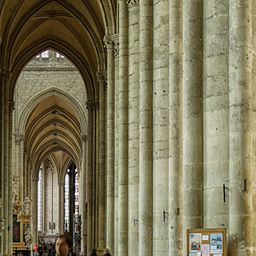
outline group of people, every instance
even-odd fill
[[[72,256],[72,240],[71,236],[67,233],[66,233],[58,236],[55,244],[56,256]],[[108,250],[106,250],[103,255],[106,256],[111,256],[111,255]],[[96,250],[94,249],[91,254],[90,256],[97,256]]]

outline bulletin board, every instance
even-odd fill
[[[188,229],[187,232],[187,255],[190,256],[227,256],[227,246],[226,229],[224,228],[217,228],[215,229]]]

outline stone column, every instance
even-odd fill
[[[129,106],[128,111],[129,119],[128,124],[129,122],[128,131],[129,135],[128,150],[128,221],[128,240],[129,256],[138,255],[138,242],[139,236],[138,215],[139,199],[138,201],[139,193],[139,0],[135,1],[127,1],[128,5],[129,17],[129,69],[129,89],[128,96],[129,100],[128,104]]]
[[[32,176],[31,179],[31,200],[32,204],[31,205],[32,209],[31,214],[31,223],[32,229],[31,227],[32,237],[32,243],[34,244],[38,242],[38,232],[37,223],[38,213],[37,209],[38,193],[38,177]]]
[[[119,115],[118,111],[119,107],[119,89],[118,85],[119,81],[119,34],[116,34],[112,36],[114,43],[115,68],[115,75],[114,80],[115,78],[114,99],[115,104],[114,107],[115,111],[114,118],[115,122],[114,123],[115,128],[114,126],[115,131],[114,136],[115,143],[114,148],[115,146],[114,153],[114,206],[114,249],[110,248],[112,252],[113,255],[117,255],[118,251],[118,197],[118,190],[119,168]]]
[[[65,185],[64,180],[59,180],[58,185],[58,233],[61,234],[64,232],[64,183]]]
[[[98,179],[98,194],[99,198],[98,207],[99,211],[98,216],[98,244],[99,250],[103,250],[105,246],[106,242],[105,229],[106,224],[105,219],[106,212],[105,193],[105,168],[105,142],[106,138],[105,129],[105,98],[106,76],[106,71],[97,71],[97,80],[99,88],[99,135],[98,133],[99,139],[99,165],[98,172],[99,172]]]
[[[154,32],[153,41],[153,255],[168,255],[168,183],[169,161],[169,143],[168,139],[169,133],[169,114],[168,110],[169,94],[169,58],[168,54],[169,48],[169,36],[168,32],[169,26],[169,5],[168,0],[153,0],[153,34]]]
[[[184,185],[184,213],[183,228],[184,232],[183,239],[183,252],[186,256],[186,230],[189,228],[201,228],[203,223],[202,222],[203,206],[202,202],[203,158],[202,149],[203,131],[202,108],[203,110],[202,97],[202,72],[203,66],[202,45],[203,27],[202,23],[203,15],[203,7],[202,0],[183,0],[183,33],[184,55],[183,59],[184,67],[183,79],[184,83],[183,90],[183,159]]]
[[[25,135],[21,134],[23,135],[18,135],[17,141],[18,151],[17,149],[18,159],[17,170],[16,170],[19,177],[19,182],[18,187],[19,185],[19,190],[20,200],[23,201],[25,197],[25,195],[23,193],[23,189],[25,178],[23,176],[23,170],[24,164],[23,166],[24,160],[24,143]]]
[[[127,5],[125,0],[120,0],[119,3],[119,87],[119,110],[118,108],[119,116],[119,180],[118,184],[119,206],[118,223],[119,227],[118,234],[118,255],[127,256],[128,254],[128,10]]]
[[[94,147],[94,133],[93,131],[94,127],[95,115],[95,111],[97,106],[97,102],[93,101],[88,101],[87,103],[88,115],[88,131],[87,150],[86,181],[86,187],[87,209],[87,254],[90,255],[92,249],[95,248],[95,236],[94,238],[95,231],[93,214],[94,212],[94,200],[96,195],[94,193],[94,181],[95,175],[93,159]]]
[[[182,21],[182,1],[178,0],[169,1],[169,206],[168,210],[169,214],[168,216],[169,230],[169,256],[175,256],[180,255],[179,241],[182,241],[182,220],[181,216],[182,200],[181,195],[183,188],[182,179],[183,181],[182,170],[182,96],[182,72],[183,68],[182,61],[183,48]]]
[[[12,203],[12,174],[11,161],[12,143],[11,138],[12,126],[11,128],[12,121],[12,117],[13,103],[10,99],[9,90],[10,72],[1,72],[0,74],[1,82],[0,80],[2,90],[1,93],[2,104],[1,107],[1,120],[2,124],[1,142],[2,140],[1,147],[2,148],[1,155],[1,171],[2,175],[1,188],[1,196],[3,203],[6,207],[3,206],[1,216],[5,223],[3,232],[2,233],[3,238],[2,240],[3,244],[2,247],[3,255],[8,254],[12,252],[12,217],[13,211],[11,201]]]
[[[105,46],[107,50],[107,92],[106,107],[107,111],[106,120],[106,136],[107,140],[106,145],[107,143],[106,150],[106,247],[113,250],[114,246],[114,149],[115,151],[114,142],[114,82],[114,74],[115,76],[114,69],[114,46],[113,41],[110,35],[106,35],[104,39]]]
[[[230,1],[224,0],[220,2],[216,1],[204,2],[204,62],[205,60],[204,74],[204,155],[204,226],[209,228],[214,227],[227,227],[228,223],[228,203],[223,201],[223,183],[228,187],[229,173],[229,132],[228,128],[229,112],[228,107],[229,103],[228,80],[228,50],[229,44],[228,35],[229,13],[227,7]],[[220,31],[220,25],[222,28]]]
[[[27,195],[28,197],[28,176],[27,174],[28,170],[27,172],[28,156],[27,148],[24,142],[24,151],[23,160],[24,158],[23,167],[23,177],[24,181],[23,186],[23,193],[24,199]]]
[[[3,143],[1,143],[0,148],[1,148],[0,167],[0,255],[2,255],[4,254],[3,250],[4,246],[4,241],[3,243],[4,237],[3,239],[4,233],[4,227],[5,229],[4,220],[3,205],[4,199],[4,195],[3,191],[4,187],[4,178],[3,161],[3,157],[4,147]],[[0,86],[1,84],[0,93],[0,118],[0,130],[1,142],[3,138],[3,136],[4,110],[4,101],[3,97],[4,93],[4,86],[1,85],[3,84],[2,77],[2,73],[0,73]],[[0,44],[1,46],[1,42]]]
[[[80,192],[82,204],[81,205],[81,222],[82,220],[81,229],[81,251],[82,255],[86,255],[87,251],[87,181],[86,183],[87,178],[86,176],[87,172],[86,168],[87,160],[87,151],[86,147],[87,137],[86,135],[82,135],[81,137],[82,143],[82,151],[81,170],[81,188]]]
[[[153,70],[152,66],[153,52],[152,48],[153,36],[152,32],[153,28],[152,26],[153,20],[153,0],[140,0],[139,4],[140,12],[139,22],[140,26],[139,29],[140,33],[139,42],[140,59],[139,68],[139,121],[140,119],[139,128],[139,202],[139,256],[152,256],[152,200],[153,196],[152,191],[152,117],[152,104],[153,76],[152,78]]]
[[[7,145],[8,151],[8,155],[6,163],[7,163],[8,169],[8,202],[10,202],[13,198],[12,180],[13,176],[11,156],[12,156],[12,118],[14,107],[14,103],[12,99],[10,99],[10,96],[8,92],[8,99],[9,97],[8,104],[8,147]],[[12,243],[13,245],[13,229],[11,228],[13,224],[13,215],[12,217],[13,211],[13,205],[9,203],[8,205],[8,209],[9,225],[10,229],[8,233],[9,237],[8,236],[9,244],[9,253],[12,254],[13,250]],[[9,82],[8,80],[8,85],[7,90],[10,90],[9,86]]]
[[[254,208],[252,192],[255,181],[252,179],[255,163],[252,163],[252,159],[255,159],[252,149],[252,136],[254,131],[252,116],[252,101],[255,101],[255,95],[252,95],[252,87],[256,86],[252,84],[252,54],[253,56],[252,47],[252,1],[231,0],[229,3],[229,13],[233,13],[229,17],[229,97],[229,178],[230,182],[229,189],[229,202],[230,246],[232,249],[231,255],[256,255],[253,251],[254,239],[255,236],[253,228],[254,216]]]
[[[44,161],[43,170],[43,232],[46,233],[47,231],[48,226],[47,223],[47,209],[46,205],[47,197],[47,168],[45,163]]]

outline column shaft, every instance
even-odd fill
[[[232,249],[231,255],[254,255],[253,250],[253,246],[255,243],[253,238],[254,234],[253,230],[254,216],[253,195],[252,191],[253,187],[252,169],[254,165],[252,161],[254,154],[252,150],[252,136],[253,132],[252,113],[252,101],[254,101],[252,93],[252,38],[252,1],[229,0],[229,13],[233,13],[229,17],[229,43],[229,113],[229,163],[230,197],[229,201],[230,215],[230,245]],[[245,190],[244,180],[247,184]]]
[[[94,241],[93,220],[93,196],[94,198],[93,191],[93,174],[94,176],[93,169],[93,107],[91,102],[87,102],[88,114],[88,140],[87,149],[88,149],[87,153],[86,180],[86,186],[87,208],[87,254],[90,255],[91,251],[94,247],[93,241]]]
[[[32,243],[34,244],[38,242],[38,227],[37,223],[38,215],[37,206],[38,198],[37,193],[38,195],[38,178],[32,176],[31,179],[31,198],[32,206],[31,204],[32,210],[31,218],[32,224],[32,230],[31,228],[32,234]]]
[[[3,232],[3,250],[4,254],[8,254],[12,252],[12,225],[13,225],[12,221],[13,211],[11,201],[12,203],[12,175],[11,160],[12,144],[11,140],[12,108],[12,102],[9,97],[9,87],[10,73],[6,72],[6,73],[2,72],[2,79],[3,95],[2,93],[3,101],[3,107],[2,111],[3,119],[2,143],[3,147],[2,156],[3,183],[4,185],[2,189],[3,201],[3,205],[6,205],[3,208],[3,218],[5,221],[5,228]]]
[[[119,47],[118,40],[116,40],[115,45],[114,45],[116,53],[115,58],[115,106],[115,117],[114,115],[115,121],[115,148],[114,157],[115,161],[114,172],[114,198],[115,196],[114,203],[114,247],[112,251],[113,255],[118,255],[118,226],[118,198],[119,200],[118,191],[119,170],[119,111],[118,113],[119,105],[119,86],[118,88],[119,80]]]
[[[107,125],[106,137],[107,135],[106,158],[106,202],[107,206],[106,208],[107,212],[106,217],[106,244],[107,248],[113,250],[114,246],[114,152],[115,148],[114,141],[114,114],[115,116],[114,107],[114,74],[115,76],[114,69],[114,47],[112,39],[110,35],[105,37],[105,44],[107,48],[107,99],[106,101],[107,117],[106,121]]]
[[[128,111],[129,119],[128,134],[129,132],[128,153],[128,182],[129,180],[128,189],[128,240],[129,256],[138,255],[138,207],[139,203],[138,199],[139,191],[139,13],[138,2],[134,1],[128,4],[129,12],[129,72],[128,70],[129,77],[129,90],[128,94],[129,101],[128,103],[129,107]]]
[[[140,172],[139,177],[139,256],[152,256],[152,176],[152,93],[153,81],[152,72],[153,74],[152,65],[153,54],[152,51],[152,43],[153,39],[152,34],[153,10],[153,0],[142,0],[139,2],[140,14],[140,28],[139,39],[140,49],[139,84],[139,93],[140,97],[139,112],[139,117],[140,121],[139,126],[139,168]]]
[[[168,185],[169,147],[168,143],[169,129],[169,114],[168,110],[169,92],[169,58],[168,54],[169,48],[169,36],[168,32],[169,26],[169,9],[168,0],[161,0],[163,1],[153,0],[153,27],[154,31],[153,42],[153,255],[166,255],[168,251]]]
[[[228,18],[228,0],[224,0],[220,2],[216,1],[204,3],[204,59],[205,63],[204,68],[204,154],[204,226],[209,228],[214,227],[220,227],[227,226],[228,222],[228,203],[223,203],[223,184],[228,182],[229,176],[228,170],[229,164],[229,141],[228,118],[229,112],[228,107],[229,103],[228,82]],[[218,26],[222,27],[221,31]],[[212,24],[220,24],[215,26]]]
[[[58,186],[58,206],[58,216],[59,214],[58,221],[58,233],[61,234],[64,232],[64,181],[59,181]]]
[[[81,205],[81,218],[82,222],[81,231],[81,249],[82,255],[85,255],[87,251],[87,204],[88,200],[87,199],[87,176],[86,178],[87,170],[86,171],[87,164],[87,159],[86,140],[86,135],[82,135],[82,151],[81,178],[81,201],[83,202]]]
[[[118,234],[119,239],[118,246],[118,255],[127,256],[128,254],[128,14],[127,5],[125,0],[121,0],[119,3],[119,29],[120,27],[119,34],[119,111],[118,109],[119,115],[119,183],[118,187],[119,203],[119,212],[118,216],[119,226]]]
[[[5,223],[4,222],[4,212],[3,208],[4,200],[4,195],[3,191],[4,187],[4,164],[3,157],[4,147],[4,143],[1,143],[0,148],[1,148],[0,167],[0,214],[1,228],[0,229],[0,255],[4,255],[4,227],[3,227]],[[4,109],[4,89],[2,75],[0,72],[0,83],[1,87],[0,92],[0,131],[1,141],[3,141],[4,135]]]
[[[203,161],[202,146],[203,132],[202,109],[202,69],[203,65],[202,50],[202,32],[203,28],[202,21],[203,9],[202,0],[184,0],[183,5],[183,32],[184,56],[183,61],[184,65],[183,82],[184,80],[183,93],[183,160],[184,182],[184,224],[183,229],[184,233],[183,238],[183,253],[186,254],[186,230],[189,228],[198,228],[202,227],[202,214],[203,209],[202,200]]]
[[[183,46],[182,41],[183,41],[182,28],[182,2],[179,0],[169,1],[169,209],[168,221],[169,225],[169,256],[176,256],[180,254],[179,242],[182,238],[182,219],[181,217],[182,201],[181,197],[183,188],[182,179],[183,181],[182,170],[182,96],[182,72],[183,68],[182,61]]]
[[[106,242],[105,231],[105,225],[106,227],[105,218],[105,213],[107,209],[105,205],[105,191],[106,193],[105,184],[105,147],[105,140],[106,136],[105,131],[105,97],[106,75],[106,71],[98,71],[97,76],[98,83],[99,89],[99,130],[98,134],[99,138],[99,147],[98,180],[98,222],[98,246],[100,250],[105,247]],[[115,170],[113,166],[112,171]],[[111,131],[114,132],[114,129]],[[113,220],[113,215],[112,218]]]

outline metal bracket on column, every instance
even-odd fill
[[[246,192],[247,190],[247,181],[245,178],[242,182],[242,192]]]
[[[139,222],[139,220],[138,219],[134,219],[134,227],[137,226],[138,226]]]
[[[168,212],[164,210],[163,211],[163,221],[164,223],[167,219],[168,221]]]
[[[224,204],[226,202],[226,198],[227,194],[226,195],[226,190],[228,190],[228,186],[227,188],[225,184],[223,184],[223,198]]]

